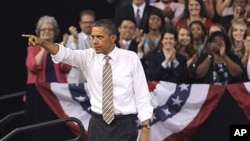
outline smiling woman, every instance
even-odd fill
[[[205,3],[201,0],[186,0],[185,3],[185,7],[183,17],[178,21],[177,22],[175,26],[177,27],[184,24],[185,25],[189,26],[194,20],[198,20],[202,22],[206,28],[207,30],[211,26],[212,22],[210,18],[209,18],[206,10]]]
[[[51,59],[51,55],[45,50],[40,46],[29,46],[27,49],[26,68],[27,66],[28,75],[27,82],[28,84],[32,83],[41,82],[67,82],[66,78],[66,74],[68,73],[71,68],[71,66],[64,64],[54,64]],[[44,40],[54,43],[60,32],[58,24],[55,18],[54,17],[45,15],[45,16],[40,17],[37,23],[36,29],[35,31],[37,35],[37,36]]]

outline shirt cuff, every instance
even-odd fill
[[[139,112],[138,114],[138,118],[140,122],[142,122],[146,120],[150,120],[152,118],[153,112],[153,107],[151,106],[147,108],[147,111]]]

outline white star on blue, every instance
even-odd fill
[[[181,90],[181,91],[188,90],[188,86],[190,85],[184,84],[180,84],[179,86]]]
[[[86,100],[86,98],[82,96],[79,96],[74,98],[80,102],[82,102]]]
[[[179,104],[182,104],[180,103],[184,101],[180,100],[179,96],[175,97],[177,98],[172,98],[173,104],[174,105],[182,106]]]

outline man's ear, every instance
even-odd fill
[[[113,43],[114,42],[115,42],[117,38],[117,35],[114,34],[110,36],[110,37]]]

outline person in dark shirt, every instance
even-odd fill
[[[121,21],[125,18],[129,18],[134,19],[137,23],[137,28],[142,29],[145,27],[145,24],[148,20],[148,15],[150,12],[155,10],[158,11],[162,12],[163,11],[159,9],[150,5],[144,0],[133,0],[132,3],[129,4],[124,6],[117,7],[115,11],[114,19],[113,19],[116,26],[118,27],[121,23]],[[138,21],[137,19],[138,16]]]
[[[244,74],[243,70],[243,66],[240,59],[235,55],[231,53],[230,52],[231,45],[230,44],[228,37],[225,33],[219,31],[215,31],[217,32],[214,32],[209,36],[205,47],[206,53],[202,54],[198,59],[196,66],[195,72],[196,78],[196,83],[217,84],[228,84],[232,83],[243,82],[243,78]]]
[[[159,50],[153,53],[149,56],[149,64],[148,66],[150,79],[153,80],[159,81],[160,80],[177,83],[188,83],[189,78],[188,80],[189,72],[187,66],[187,61],[186,57],[182,55],[177,53],[176,50],[175,46],[177,42],[178,35],[177,31],[173,28],[170,28],[165,31],[162,41],[161,42],[162,45]]]

